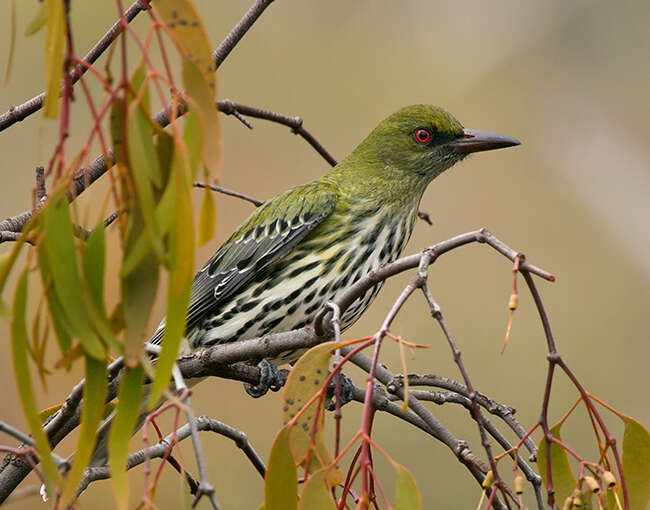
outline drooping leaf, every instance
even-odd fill
[[[118,393],[118,403],[114,420],[109,435],[108,447],[109,463],[112,484],[117,506],[121,510],[128,508],[129,491],[128,478],[126,472],[126,464],[129,452],[128,447],[129,440],[132,434],[140,412],[143,393],[144,370],[141,364],[125,372]]]
[[[91,321],[95,329],[105,343],[110,345],[117,350],[121,350],[121,343],[112,330],[106,312],[104,301],[105,246],[105,227],[101,220],[88,237],[83,254],[83,271],[86,306]]]
[[[60,110],[59,99],[63,69],[64,42],[66,35],[64,8],[64,0],[45,0],[47,13],[45,51],[45,71],[46,79],[45,96],[43,108],[44,117],[57,118]]]
[[[54,289],[48,260],[45,252],[43,243],[41,243],[38,250],[39,256],[39,267],[43,288],[49,311],[49,316],[53,325],[55,334],[62,356],[67,356],[72,344],[72,340],[71,335],[66,324],[66,320],[63,308]],[[70,363],[65,363],[66,368],[70,367]]]
[[[554,442],[550,442],[550,461],[553,487],[555,490],[555,500],[560,504],[570,495],[577,486],[577,482],[570,465],[567,453],[563,448]],[[547,460],[546,441],[543,437],[538,444],[537,461],[538,469],[543,481],[543,486],[547,488]],[[551,435],[561,441],[560,430],[563,422],[562,421],[550,428]]]
[[[149,326],[151,311],[157,291],[159,272],[159,261],[150,250],[147,255],[140,261],[138,265],[127,274],[122,276],[121,285],[122,310],[126,330],[124,341],[124,353],[126,366],[136,366],[143,348],[143,344],[147,339],[150,333]],[[136,229],[131,228],[125,249],[127,258],[131,248],[131,235],[136,235]]]
[[[299,506],[299,510],[336,510],[337,506],[332,495],[331,488],[328,484],[328,468],[324,468],[310,475],[302,490]]]
[[[283,400],[282,415],[284,423],[290,423],[323,385],[328,375],[329,362],[331,353],[336,347],[336,342],[326,342],[310,349],[299,359],[290,373],[283,390]],[[324,412],[324,406],[321,405],[316,429],[313,433],[317,400],[304,412],[303,412],[289,431],[289,441],[293,455],[298,464],[302,463],[310,450],[311,471],[323,467],[331,462],[333,458],[326,445],[323,434]],[[316,450],[312,450],[312,443]],[[319,456],[323,464],[318,461]]]
[[[31,432],[36,449],[40,457],[48,494],[55,494],[54,485],[62,485],[62,480],[51,454],[48,440],[42,428],[28,363],[28,354],[29,342],[26,318],[28,272],[26,268],[21,275],[16,287],[12,312],[11,331],[11,340],[12,358],[15,376],[15,380],[21,405]]]
[[[52,278],[52,283],[58,299],[61,304],[66,323],[78,338],[88,354],[99,360],[104,359],[105,355],[105,349],[91,325],[85,306],[82,288],[77,265],[77,258],[74,244],[73,227],[70,217],[68,202],[64,193],[59,192],[49,198],[40,215],[41,225],[41,231],[44,235],[42,243],[47,260],[47,266]]]
[[[201,246],[205,244],[213,238],[216,225],[216,220],[215,203],[213,193],[210,189],[206,188],[204,194],[201,206],[198,228],[198,245]]]
[[[297,510],[298,506],[298,486],[296,465],[289,447],[288,432],[288,428],[285,426],[280,430],[275,439],[271,449],[270,456],[265,477],[264,486],[265,501],[263,506],[267,510]]]
[[[13,66],[13,61],[15,53],[16,33],[16,0],[12,0],[11,5],[10,36],[10,40],[9,44],[7,60],[5,72],[4,85],[7,86],[11,75],[11,71]]]
[[[81,427],[72,467],[68,475],[63,492],[61,506],[64,508],[75,499],[77,488],[83,476],[94,449],[97,428],[103,416],[107,389],[107,360],[98,361],[86,355],[85,380],[81,414]]]
[[[400,464],[393,463],[397,476],[395,496],[395,503],[392,508],[395,510],[421,510],[422,506],[421,495],[414,478],[410,471]]]
[[[623,470],[630,503],[630,510],[645,510],[650,502],[650,435],[645,427],[633,418],[628,416],[621,416],[625,424],[623,436],[622,457]]]
[[[126,122],[127,108],[124,101],[121,97],[116,97],[111,105],[110,116],[110,130],[114,154],[114,160],[118,165],[126,162],[126,158],[124,152],[124,135]]]
[[[135,189],[136,205],[140,210],[144,222],[145,230],[149,237],[151,247],[161,260],[164,259],[161,233],[158,227],[154,213],[155,208],[153,184],[161,184],[161,173],[153,143],[153,130],[150,125],[148,115],[140,104],[134,103],[129,107],[127,132],[128,148],[128,173]]]
[[[151,392],[150,405],[154,405],[168,386],[172,367],[179,351],[180,343],[185,331],[186,317],[194,269],[194,250],[193,215],[190,191],[190,182],[187,164],[177,150],[173,156],[172,175],[175,185],[175,213],[169,236],[170,263],[167,308],[165,327],[162,344],[162,349],[157,359],[154,379]]]
[[[202,141],[201,146],[201,153],[203,162],[212,178],[220,177],[222,164],[222,153],[221,132],[218,114],[215,104],[215,95],[204,75],[193,61],[186,59],[183,62],[183,81],[188,95],[196,107],[196,111],[200,120]]]
[[[25,36],[28,37],[37,33],[45,24],[47,20],[47,6],[46,2],[39,2],[36,7],[36,11],[27,26],[25,30]]]

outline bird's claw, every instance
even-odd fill
[[[260,379],[257,385],[253,385],[249,383],[244,383],[244,386],[246,393],[254,398],[258,398],[266,394],[269,390],[274,391],[278,391],[282,386],[282,382],[280,381],[278,368],[266,359],[262,359],[257,365],[260,370]]]
[[[355,386],[351,379],[342,373],[339,373],[340,377],[340,406],[342,406],[353,400],[353,394]],[[336,408],[336,376],[329,385],[326,392],[325,405],[326,409],[333,412]]]

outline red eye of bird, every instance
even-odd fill
[[[432,135],[431,134],[428,130],[420,128],[421,129],[417,129],[414,133],[414,137],[415,139],[418,143],[423,144],[428,143],[431,139]]]

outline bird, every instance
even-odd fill
[[[441,107],[421,104],[403,107],[385,119],[344,159],[319,178],[281,193],[254,210],[201,268],[193,279],[181,355],[210,346],[249,339],[275,332],[294,330],[312,323],[323,306],[370,272],[399,257],[411,236],[423,194],[432,180],[473,153],[520,145],[515,138],[484,131],[467,129],[453,116]],[[347,329],[364,313],[382,287],[378,284],[356,299],[340,316],[341,331]],[[294,363],[301,351],[286,351],[278,359],[264,360],[267,364]],[[148,342],[157,346],[163,340],[165,324],[164,319]],[[263,395],[269,388],[263,385],[246,389],[253,396]],[[94,458],[105,460],[105,447],[103,456],[95,453]]]
[[[375,269],[398,258],[409,240],[417,217],[422,196],[431,181],[471,153],[519,145],[519,141],[511,137],[483,131],[465,129],[458,120],[442,108],[429,105],[412,105],[400,109],[382,121],[347,157],[318,179],[283,192],[258,207],[231,235],[197,273],[192,284],[183,351],[193,351],[209,346],[259,337],[273,332],[294,330],[312,323],[319,310],[348,287]],[[378,284],[352,303],[341,316],[341,330],[347,329],[359,318],[376,296],[382,284]],[[269,361],[288,363],[295,361],[300,353],[286,352],[278,359]],[[160,344],[164,331],[164,320],[148,342]]]

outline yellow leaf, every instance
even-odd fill
[[[327,482],[329,468],[324,468],[310,475],[302,490],[299,506],[299,510],[336,510],[337,506],[332,496],[331,489]]]
[[[650,435],[643,425],[628,415],[623,420],[625,424],[623,437],[622,456],[623,471],[630,502],[630,510],[642,510],[646,509],[650,500]]]
[[[34,393],[28,361],[28,355],[29,343],[26,320],[27,291],[28,272],[26,268],[21,275],[16,288],[12,312],[11,331],[11,346],[16,385],[20,398],[20,402],[32,435],[36,449],[39,453],[49,495],[55,493],[54,484],[61,486],[62,481],[56,465],[51,455],[48,439],[43,431]]]
[[[318,399],[314,402],[294,421],[293,420],[309,401],[323,385],[328,376],[329,361],[332,352],[338,345],[334,342],[326,342],[310,349],[300,358],[290,373],[283,390],[283,400],[282,415],[284,423],[294,422],[289,432],[289,442],[292,453],[299,465],[311,450],[310,463],[314,469],[318,469],[329,463],[334,459],[326,446],[323,434],[324,406],[320,406],[317,428],[314,433],[314,421]],[[318,456],[323,463],[318,462]],[[316,450],[311,447],[312,443]]]
[[[47,11],[47,19],[45,47],[45,63],[46,87],[43,111],[45,117],[57,118],[59,114],[59,99],[63,69],[64,43],[66,35],[65,19],[64,14],[64,0],[45,0]]]
[[[107,364],[105,360],[97,361],[86,355],[86,368],[81,419],[81,428],[74,457],[73,464],[67,478],[60,505],[64,508],[75,500],[77,488],[83,476],[94,449],[97,428],[102,418],[107,389]]]
[[[213,193],[210,189],[206,188],[202,202],[199,219],[198,234],[198,245],[201,246],[205,244],[213,238],[216,225],[216,214]]]
[[[121,382],[118,394],[118,402],[116,415],[110,430],[108,442],[108,452],[112,486],[118,509],[125,510],[128,506],[129,493],[128,478],[126,472],[126,464],[129,452],[128,448],[129,440],[133,432],[140,411],[143,392],[144,370],[141,364],[125,373]]]
[[[397,473],[397,478],[395,496],[395,505],[393,506],[393,510],[421,510],[422,507],[421,496],[415,480],[409,470],[397,463],[392,463]]]
[[[264,489],[265,501],[264,506],[265,510],[297,510],[297,495],[298,491],[297,470],[289,447],[288,432],[288,427],[283,427],[277,435],[272,446],[264,482]]]

